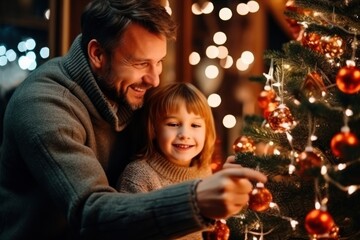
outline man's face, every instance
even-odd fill
[[[159,76],[162,71],[162,62],[166,54],[167,41],[164,36],[154,35],[138,25],[132,24],[127,29],[117,47],[113,49],[111,57],[107,55],[102,68],[98,74],[99,85],[110,100],[117,102],[126,102],[133,110],[140,108],[143,104],[145,92],[150,88],[159,86]]]

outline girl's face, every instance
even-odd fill
[[[175,164],[182,166],[190,166],[192,159],[200,153],[204,147],[206,128],[204,119],[200,116],[193,113],[188,113],[184,102],[178,106],[178,111],[171,113],[163,118],[161,121],[155,123],[156,141],[161,151],[167,159]]]

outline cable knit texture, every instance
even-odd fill
[[[117,112],[108,102],[99,88],[90,68],[86,57],[80,47],[81,35],[74,42],[67,56],[52,59],[35,70],[16,90],[9,103],[4,118],[4,138],[0,153],[0,240],[15,239],[103,239],[171,239],[206,228],[206,222],[197,212],[193,190],[196,180],[180,183],[163,190],[156,191],[146,194],[127,194],[116,192],[115,186],[121,171],[128,162],[127,155],[136,140],[127,130],[134,113],[129,107],[120,105]]]

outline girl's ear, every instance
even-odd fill
[[[93,39],[88,43],[88,50],[87,48],[90,63],[93,68],[98,70],[102,68],[105,63],[105,53],[103,49],[97,40]]]

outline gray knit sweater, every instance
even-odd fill
[[[79,35],[66,56],[50,60],[35,71],[20,85],[13,95],[5,114],[4,140],[0,152],[0,240],[15,239],[169,239],[204,229],[206,224],[198,212],[195,202],[194,190],[197,180],[189,181],[175,185],[167,189],[144,194],[126,194],[117,192],[111,183],[119,174],[118,168],[125,162],[124,156],[131,138],[124,129],[134,113],[124,106],[119,106],[118,112],[114,112],[97,85],[85,56],[81,49]]]

